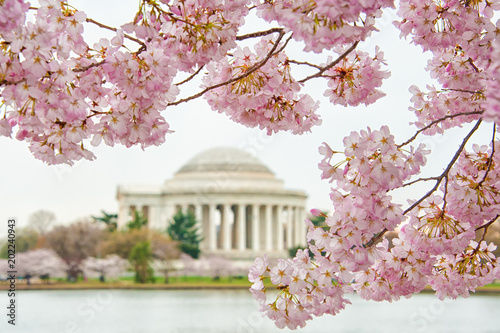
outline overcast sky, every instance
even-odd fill
[[[297,136],[285,132],[269,137],[262,130],[248,128],[232,122],[225,116],[212,111],[202,98],[165,111],[164,116],[175,132],[167,136],[166,143],[159,147],[151,147],[144,151],[136,147],[128,149],[121,146],[92,148],[98,160],[77,162],[73,167],[63,166],[49,166],[33,158],[25,143],[0,136],[1,165],[0,170],[0,220],[5,221],[10,217],[16,217],[22,227],[26,224],[31,213],[43,209],[56,213],[58,223],[66,224],[86,216],[98,214],[102,209],[108,212],[117,212],[116,189],[119,184],[160,184],[170,177],[193,156],[202,151],[219,146],[231,146],[243,148],[255,155],[275,173],[277,177],[284,180],[286,188],[304,190],[308,193],[307,209],[318,208],[330,211],[329,184],[321,180],[317,165],[320,160],[318,148],[324,140],[333,148],[342,149],[342,138],[351,131],[363,129],[367,126],[376,129],[385,124],[389,124],[399,143],[409,138],[414,130],[408,123],[414,119],[408,109],[410,96],[408,89],[411,84],[418,84],[422,89],[429,80],[428,74],[424,69],[428,55],[423,55],[420,49],[399,38],[399,33],[392,25],[393,15],[388,15],[378,24],[382,31],[376,34],[374,39],[359,46],[373,54],[375,45],[379,44],[385,53],[392,76],[386,80],[382,89],[388,95],[374,105],[348,109],[330,104],[322,95],[326,86],[322,80],[310,80],[307,91],[314,97],[321,100],[320,113],[324,123],[308,134]],[[113,26],[118,26],[132,18],[137,5],[136,0],[110,1],[81,0],[69,2],[87,12],[89,17]],[[438,149],[430,157],[439,160],[429,172],[442,169],[442,161],[453,152],[460,142],[451,134],[431,139],[422,137],[422,141]],[[97,36],[99,30],[86,26],[91,38]]]

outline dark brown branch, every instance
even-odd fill
[[[261,31],[247,34],[235,37],[237,38],[235,39],[239,41],[244,40],[249,38],[253,38],[265,36],[274,33],[280,33],[284,32],[283,28],[272,28],[270,29],[265,31]]]
[[[95,24],[96,25],[102,28],[116,32],[119,29],[105,25],[90,18],[88,18],[87,17],[86,22]],[[139,44],[144,47],[145,46],[144,42],[143,42],[140,40],[127,34],[124,34],[124,37]]]
[[[2,80],[0,80],[0,86],[16,85],[18,84],[26,81],[25,77],[24,79],[19,80],[14,82],[8,81],[4,79]]]
[[[428,192],[403,212],[403,216],[412,210],[433,193],[437,190],[443,178],[447,176],[452,167],[455,163],[459,157],[470,137],[474,134],[481,124],[482,120],[480,118],[472,129],[463,140],[459,148],[446,168],[441,175],[437,177],[435,186]]]
[[[186,83],[192,79],[198,74],[200,73],[200,72],[204,67],[205,66],[200,66],[194,73],[184,80],[178,83],[174,83],[174,85],[180,86],[181,85],[185,83]]]
[[[477,231],[481,229],[486,229],[494,223],[495,223],[500,216],[500,215],[496,215],[496,217],[495,217],[491,220],[485,224],[480,226],[475,229],[475,231]]]
[[[92,64],[81,68],[77,68],[73,69],[73,72],[82,72],[86,71],[91,68],[100,66],[101,65],[105,63],[105,60],[102,60],[102,61],[95,63]]]
[[[468,61],[476,72],[480,72],[480,71],[474,63],[472,57],[471,59],[469,56]]]
[[[268,54],[263,60],[257,63],[253,66],[247,71],[239,76],[235,77],[231,79],[208,87],[204,89],[198,93],[189,97],[167,104],[170,106],[174,106],[200,97],[207,92],[222,86],[227,85],[242,79],[248,76],[257,70],[265,64],[272,56],[276,54],[275,52],[279,44],[285,33],[282,31],[275,42],[273,47]],[[283,49],[282,47],[279,52]]]
[[[472,129],[463,140],[459,148],[451,160],[446,168],[440,176],[436,177],[436,183],[433,188],[403,212],[403,215],[405,215],[416,207],[438,189],[443,179],[448,176],[449,172],[459,157],[465,147],[466,144],[470,138],[476,131],[479,127],[482,121],[480,118]],[[369,247],[377,243],[383,236],[388,230],[385,228],[370,239],[363,247]]]
[[[418,135],[424,131],[437,124],[445,120],[455,118],[455,117],[471,115],[478,114],[482,114],[485,112],[483,111],[475,111],[471,112],[465,112],[446,116],[433,121],[424,127],[419,130],[409,139],[405,142],[397,146],[400,148],[410,143],[414,140],[415,140]]]
[[[483,94],[483,92],[481,91],[475,91],[460,89],[459,89],[446,88],[441,90],[446,91],[450,91],[461,92],[473,94]]]
[[[302,83],[303,83],[311,79],[319,77],[326,71],[335,66],[355,49],[359,43],[357,40],[354,44],[335,60],[326,66],[321,68],[317,73],[309,76],[297,82]]]
[[[443,199],[443,203],[442,210],[441,214],[444,214],[446,208],[447,202],[446,195],[447,197],[448,189],[448,176],[447,174],[444,178],[444,184]]]

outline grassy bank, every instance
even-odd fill
[[[194,276],[188,277],[174,277],[169,279],[168,283],[165,283],[164,278],[156,278],[155,283],[146,283],[142,284],[133,282],[133,278],[122,278],[119,280],[101,282],[96,279],[89,279],[86,281],[81,280],[74,282],[68,282],[63,279],[52,279],[47,282],[33,281],[29,286],[25,280],[20,280],[16,281],[16,290],[62,290],[66,289],[70,290],[89,289],[247,289],[252,285],[246,277],[222,277],[218,279],[213,279],[208,277]],[[5,281],[0,281],[0,290],[7,290],[10,286],[9,282]]]
[[[70,290],[103,289],[155,289],[159,290],[178,289],[248,289],[252,284],[244,277],[222,277],[218,279],[214,279],[207,277],[193,276],[187,277],[176,277],[170,278],[168,283],[165,283],[163,278],[157,278],[155,283],[145,283],[143,284],[135,283],[132,278],[121,278],[120,280],[101,282],[96,279],[90,279],[86,281],[80,280],[76,282],[68,282],[62,279],[52,279],[45,283],[35,282],[29,285],[23,280],[16,281],[16,290]],[[477,289],[476,294],[500,294],[500,281]],[[8,290],[10,285],[7,281],[0,281],[0,290]],[[430,287],[426,287],[423,292],[428,293],[435,293]]]

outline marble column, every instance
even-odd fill
[[[260,240],[259,239],[259,234],[260,220],[259,222],[260,214],[260,206],[257,204],[253,204],[252,207],[252,226],[251,230],[252,234],[252,250],[258,250],[260,249],[259,244]]]
[[[237,233],[236,240],[237,246],[235,247],[239,250],[245,250],[246,248],[246,223],[245,205],[240,203],[237,207],[237,212],[236,227]]]
[[[125,228],[126,225],[130,218],[130,206],[128,205],[123,204],[121,205],[120,205],[117,223],[117,228],[120,229]]]
[[[273,239],[272,234],[273,234],[272,229],[272,206],[268,204],[266,205],[265,206],[265,230],[264,235],[265,245],[265,249],[268,251],[272,250],[272,243]]]
[[[294,246],[304,245],[302,243],[301,235],[302,235],[301,229],[300,216],[300,208],[296,206],[294,208],[294,217],[293,221],[294,229]]]
[[[213,251],[217,249],[217,235],[215,221],[215,217],[216,205],[214,204],[210,204],[209,206],[208,227],[208,232],[207,236],[208,240],[208,249]]]
[[[286,248],[289,249],[293,247],[293,238],[292,240],[293,234],[293,210],[291,206],[287,206],[287,210],[286,229]]]
[[[306,217],[305,211],[305,207],[300,207],[300,211],[299,218],[300,216],[299,223],[299,228],[301,231],[301,245],[307,245],[307,226],[304,221],[305,221]]]
[[[196,204],[195,209],[196,228],[197,228],[199,237],[200,236],[202,236],[204,232],[203,227],[203,206],[200,204]]]
[[[276,234],[274,235],[275,241],[275,249],[279,250],[280,251],[285,249],[284,246],[284,234],[283,236],[284,231],[282,218],[283,216],[282,211],[283,213],[283,207],[279,205],[277,206],[276,207],[276,211],[275,220],[276,226],[275,230]]]
[[[231,225],[230,221],[231,217],[231,206],[228,204],[223,204],[222,207],[221,212],[222,217],[221,215],[222,241],[222,249],[227,250],[231,250]]]

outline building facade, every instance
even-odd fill
[[[195,156],[170,179],[160,186],[118,186],[117,197],[119,204],[118,227],[123,228],[136,210],[141,211],[148,220],[148,227],[165,231],[174,214],[180,210],[184,212],[190,210],[195,214],[199,229],[203,238],[201,249],[203,254],[215,254],[233,258],[246,259],[266,254],[270,257],[286,257],[289,248],[306,245],[305,207],[306,195],[304,191],[284,189],[283,181],[276,178],[274,174],[256,158],[248,153],[235,148],[224,147],[211,149]]]

